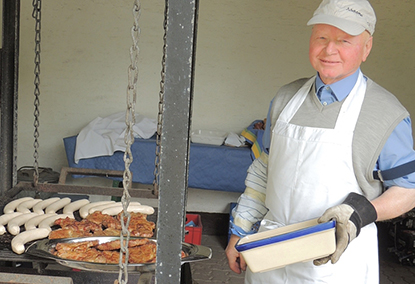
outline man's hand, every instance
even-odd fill
[[[235,235],[231,235],[228,245],[225,251],[226,255],[228,259],[228,263],[231,270],[239,274],[243,271],[247,270],[246,269],[246,264],[243,258],[240,254],[236,249],[235,246],[238,241],[241,238]]]
[[[320,259],[314,260],[314,265],[321,265],[327,263],[330,259],[333,264],[337,262],[342,254],[345,250],[350,242],[357,236],[357,229],[354,223],[350,221],[350,217],[354,211],[352,207],[346,204],[343,204],[330,208],[319,218],[318,222],[320,223],[327,222],[331,220],[336,220],[336,248],[335,252],[331,255]]]
[[[314,260],[314,265],[321,265],[327,263],[330,259],[333,265],[335,264],[346,249],[350,242],[359,235],[361,228],[372,222],[376,221],[377,217],[376,211],[371,202],[362,195],[355,193],[350,193],[343,203],[337,206],[327,209],[317,222],[322,223],[332,220],[336,220],[336,251],[331,255],[320,259]]]

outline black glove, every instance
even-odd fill
[[[331,255],[320,259],[314,260],[314,265],[321,265],[326,263],[331,259],[332,264],[336,263],[351,241],[359,235],[361,228],[377,220],[377,213],[374,207],[369,200],[368,200],[362,195],[355,193],[350,193],[342,204],[327,209],[324,213],[318,220],[319,223],[323,223],[332,220],[336,220],[336,251]]]

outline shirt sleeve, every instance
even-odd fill
[[[267,178],[268,158],[271,136],[271,120],[270,113],[274,99],[270,104],[262,140],[262,151],[259,157],[255,159],[248,169],[247,176],[245,180],[246,189],[245,190],[238,200],[237,204],[232,211],[229,226],[231,233],[240,237],[257,232],[260,222],[268,211],[268,209],[265,204]]]
[[[413,148],[413,142],[411,120],[408,116],[398,124],[387,140],[381,152],[376,165],[375,170],[387,170],[409,162],[415,160],[415,152]],[[415,188],[415,172],[410,174],[396,179],[384,181],[385,188],[388,188],[392,186],[398,186],[406,188]]]
[[[235,207],[232,212],[232,217],[230,221],[230,227],[231,233],[240,236],[242,236],[256,232],[259,226],[259,224],[268,211],[268,209],[265,205],[266,188],[267,178],[267,173],[268,155],[263,151],[260,156],[252,163],[248,170],[248,173],[245,182],[246,188],[244,192],[240,197]]]

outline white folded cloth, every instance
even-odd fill
[[[246,141],[244,137],[233,132],[230,132],[225,140],[224,144],[228,146],[240,147],[241,146],[245,145],[245,141]]]
[[[80,159],[89,158],[100,156],[107,156],[111,155],[116,151],[121,151],[125,152],[126,146],[124,138],[127,127],[125,121],[125,112],[119,112],[104,118],[98,117],[92,121],[80,131],[77,137],[74,160],[77,164]],[[147,139],[151,137],[155,134],[157,127],[157,122],[155,119],[151,119],[139,114],[136,114],[133,128],[134,138],[140,138]]]

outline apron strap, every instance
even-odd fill
[[[382,170],[373,171],[373,175],[374,179],[379,180],[383,182],[385,180],[391,180],[402,177],[415,172],[415,160],[409,162],[393,168],[386,170],[380,171]]]

